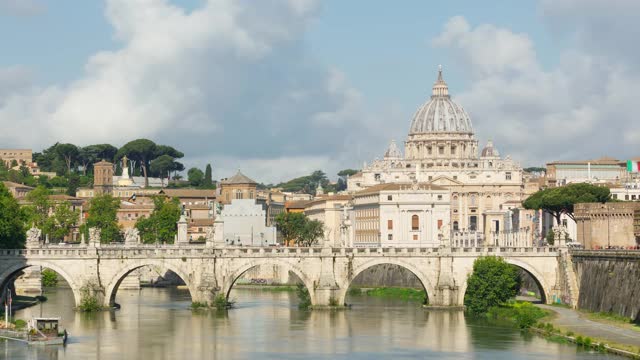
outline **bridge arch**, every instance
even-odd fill
[[[14,277],[19,272],[29,267],[34,266],[51,269],[64,278],[64,279],[68,284],[73,293],[75,305],[77,308],[80,304],[82,298],[80,290],[80,286],[74,277],[63,268],[53,263],[43,260],[27,259],[9,267],[0,274],[0,289],[4,290],[8,284],[8,281]]]
[[[290,271],[296,275],[302,282],[308,290],[313,305],[315,305],[315,282],[300,268],[286,260],[276,259],[256,259],[243,264],[229,274],[231,275],[225,277],[223,283],[222,294],[228,299],[233,286],[239,278],[243,276],[248,271],[259,266],[278,266],[287,271]]]
[[[104,306],[111,307],[115,306],[115,298],[119,287],[123,280],[132,272],[140,268],[147,266],[153,266],[171,271],[178,275],[184,282],[190,294],[192,301],[197,301],[196,296],[197,292],[193,284],[194,280],[190,275],[182,270],[179,266],[175,266],[162,260],[145,259],[141,259],[133,262],[127,262],[124,267],[119,270],[110,280],[106,288],[104,300]]]
[[[524,271],[528,273],[534,281],[538,287],[540,291],[541,299],[542,303],[546,303],[550,297],[551,293],[551,288],[545,280],[544,276],[531,265],[525,262],[520,260],[507,257],[502,257],[507,263],[515,266]],[[469,273],[465,279],[461,287],[461,290],[459,294],[459,304],[464,304],[464,299],[468,283],[467,278],[472,273],[473,269],[471,269]]]
[[[339,282],[338,303],[341,304],[345,304],[347,293],[350,286],[354,279],[360,274],[370,268],[380,265],[393,265],[401,267],[407,270],[417,277],[426,292],[427,299],[435,295],[435,288],[427,276],[416,266],[410,262],[396,258],[384,257],[367,261],[355,267],[352,272],[352,275],[347,278],[345,278],[341,284]]]

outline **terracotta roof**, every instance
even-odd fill
[[[216,190],[200,189],[163,189],[160,193],[164,194],[170,197],[186,198],[190,197],[195,198],[207,198],[212,200],[216,198]]]
[[[546,165],[585,165],[590,162],[592,165],[616,165],[625,163],[627,161],[623,161],[610,157],[602,157],[602,158],[590,160],[580,160],[554,161]]]
[[[230,178],[221,181],[222,184],[256,184],[258,183],[240,172],[240,170],[238,170],[238,171],[235,175]]]
[[[48,196],[48,198],[51,200],[64,201],[84,201],[84,199],[79,198],[71,196],[64,194],[53,194]]]
[[[214,223],[214,219],[210,218],[200,219],[193,219],[193,218],[189,220],[188,224],[192,226],[212,226]]]
[[[206,204],[187,204],[189,205],[185,205],[186,210],[187,209],[194,210],[209,210],[209,206]]]
[[[298,201],[289,201],[285,202],[285,208],[290,209],[294,208],[298,209],[302,209],[312,201],[306,200],[300,200]]]
[[[13,182],[9,181],[3,181],[3,184],[8,188],[19,188],[34,189],[34,188],[29,186]]]
[[[347,201],[352,199],[352,195],[323,195],[313,200],[309,201],[308,201],[305,207],[308,207],[314,204],[315,204],[328,201],[343,201],[347,200]]]
[[[369,187],[356,193],[355,195],[362,195],[369,194],[378,193],[382,191],[390,191],[409,190],[414,185],[410,183],[386,183]],[[418,183],[418,190],[447,190],[446,188],[441,186],[425,183]]]
[[[96,165],[112,165],[114,164],[103,159],[102,160],[96,163],[94,163],[94,167]]]

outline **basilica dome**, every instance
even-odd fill
[[[440,66],[437,80],[434,85],[432,95],[430,99],[418,109],[414,116],[409,133],[411,135],[430,133],[473,133],[470,117],[462,107],[450,99],[447,85],[442,76],[442,69]]]

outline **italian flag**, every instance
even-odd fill
[[[640,161],[627,160],[627,171],[629,172],[636,173],[640,172]]]

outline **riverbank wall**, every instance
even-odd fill
[[[612,313],[621,316],[640,322],[640,251],[588,251],[572,251],[571,257],[579,288],[578,308],[594,312]]]

